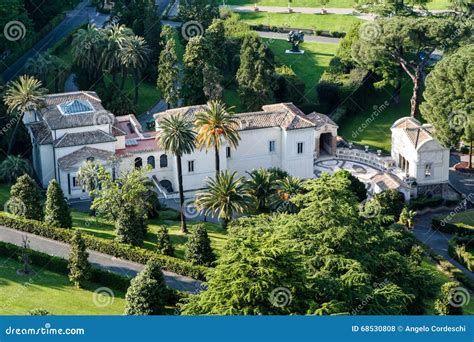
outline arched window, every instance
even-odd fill
[[[164,154],[160,156],[160,168],[164,168],[168,167],[168,159],[166,154]]]
[[[147,163],[150,167],[151,166],[152,169],[155,169],[155,160],[154,156],[149,156],[147,159]]]
[[[161,179],[160,184],[167,192],[172,193],[173,191],[172,183],[168,180],[162,180]]]
[[[135,164],[135,168],[141,168],[143,165],[142,158],[138,157],[137,157],[134,162]]]

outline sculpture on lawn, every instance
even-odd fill
[[[301,31],[290,31],[287,39],[292,45],[292,47],[290,51],[294,53],[300,53],[299,44],[304,41],[304,33]]]

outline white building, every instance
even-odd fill
[[[183,107],[155,114],[156,132],[144,132],[134,115],[116,117],[108,111],[104,109],[96,93],[82,91],[69,93],[46,95],[44,98],[46,106],[40,111],[25,113],[24,120],[30,134],[33,147],[33,165],[42,186],[47,187],[49,181],[54,178],[60,183],[66,197],[75,198],[87,196],[76,182],[76,173],[84,161],[93,159],[102,163],[115,175],[128,171],[135,167],[150,165],[149,177],[153,179],[158,188],[165,194],[176,193],[177,187],[176,158],[157,147],[156,140],[160,133],[160,120],[170,115],[183,115],[191,121],[202,106]],[[316,113],[306,115],[290,102],[264,106],[262,111],[236,114],[241,138],[237,149],[232,149],[224,144],[220,152],[221,160],[221,169],[236,171],[244,177],[248,171],[258,168],[278,167],[297,177],[306,178],[314,177],[313,169],[314,159],[319,157],[322,153],[335,155],[336,149],[337,125],[325,115]],[[214,153],[197,150],[191,154],[183,156],[183,181],[185,190],[192,191],[202,188],[206,178],[214,176],[215,168]]]

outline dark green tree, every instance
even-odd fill
[[[209,266],[216,260],[215,255],[211,247],[210,240],[208,236],[207,230],[203,224],[197,224],[194,228],[190,237],[189,237],[185,247],[185,259],[190,262],[196,265],[202,265]]]
[[[85,281],[89,279],[90,275],[90,270],[91,266],[88,260],[89,254],[86,250],[86,246],[81,234],[80,230],[75,230],[74,234],[70,242],[70,252],[68,265],[69,271],[69,278],[72,283],[77,287],[83,287]]]
[[[189,0],[184,2],[180,2],[178,13],[179,13],[179,17],[182,22],[196,21],[200,23],[204,29],[211,25],[212,21],[217,18],[219,18],[219,3],[214,0]]]
[[[158,67],[157,87],[161,92],[164,100],[169,108],[177,105],[179,99],[180,87],[179,76],[180,70],[176,53],[175,45],[175,41],[172,37],[171,27],[165,26],[162,33],[163,37],[162,38],[166,40],[164,49],[161,52]],[[171,39],[169,37],[171,33]]]
[[[236,77],[238,85],[238,91],[243,105],[246,110],[260,110],[263,105],[272,102],[273,94],[272,78],[274,74],[274,70],[273,55],[258,35],[247,35],[244,39],[241,47],[240,56],[240,66],[237,72]]]
[[[161,315],[165,313],[166,298],[169,296],[169,291],[166,286],[160,263],[156,259],[151,259],[147,264],[142,272],[141,272],[132,280],[125,297],[126,301],[125,315]]]
[[[128,205],[124,205],[118,213],[117,216],[115,225],[116,239],[117,241],[135,246],[142,246],[146,233],[146,219],[142,216],[138,215],[137,211]]]
[[[28,160],[24,159],[19,156],[10,155],[0,163],[0,179],[4,182],[10,184],[15,181],[19,177],[25,174],[32,175],[32,169],[30,164]]]
[[[376,194],[374,196],[372,201],[376,202],[377,209],[380,214],[384,216],[389,216],[393,217],[394,222],[398,221],[401,213],[405,205],[403,195],[394,189],[389,189]]]
[[[59,184],[56,180],[51,180],[48,186],[45,205],[44,220],[46,224],[52,227],[68,228],[72,228],[72,220],[71,216],[70,209],[64,197],[64,194]]]
[[[474,104],[472,100],[472,86],[474,83],[474,45],[472,44],[460,48],[450,55],[445,57],[437,64],[427,78],[425,90],[423,94],[424,102],[420,105],[420,110],[423,118],[434,126],[434,136],[446,147],[455,146],[463,137],[472,146],[472,132],[470,135],[471,126],[474,125]],[[470,159],[472,167],[472,147],[471,149]]]
[[[204,36],[198,36],[190,39],[187,44],[183,58],[184,72],[183,88],[182,95],[187,105],[202,104],[205,97],[203,90],[204,85],[203,82],[203,72],[204,66],[208,57]]]
[[[334,177],[339,177],[347,179],[350,181],[350,187],[360,202],[365,200],[367,197],[367,192],[365,184],[362,182],[356,177],[352,175],[349,171],[345,170],[340,170],[334,173]]]
[[[174,255],[174,249],[172,244],[170,238],[167,227],[163,225],[160,225],[156,231],[157,239],[156,249],[158,253],[165,255],[172,256]]]
[[[41,220],[43,215],[40,190],[36,182],[28,175],[23,175],[18,178],[15,184],[11,187],[10,194],[10,198],[7,203],[8,209],[12,214],[30,219]]]

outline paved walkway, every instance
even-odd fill
[[[448,253],[448,241],[453,235],[431,229],[431,221],[434,216],[441,215],[445,215],[449,214],[450,210],[444,210],[434,213],[433,212],[420,215],[417,215],[414,229],[414,233],[417,239],[431,248],[436,253],[440,255],[464,272],[467,276],[474,280],[474,273],[471,272],[451,257]]]
[[[18,246],[22,246],[22,237],[28,236],[31,249],[51,255],[67,259],[69,256],[69,245],[57,241],[44,238],[36,235],[15,230],[0,225],[0,240],[6,242],[14,244]],[[133,277],[145,267],[141,264],[120,259],[104,254],[89,250],[89,261],[93,266],[129,277]],[[201,282],[188,277],[183,276],[167,271],[163,271],[166,283],[172,289],[194,293],[200,290],[201,286]]]
[[[89,22],[93,22],[98,26],[102,26],[108,18],[108,15],[97,13],[95,7],[88,6],[90,0],[84,0],[78,4],[74,10],[67,12],[64,20],[50,32],[38,42],[12,65],[3,72],[3,78],[5,82],[9,81],[14,78],[20,75],[24,66],[28,59],[46,51],[55,45],[58,41],[83,24]]]

